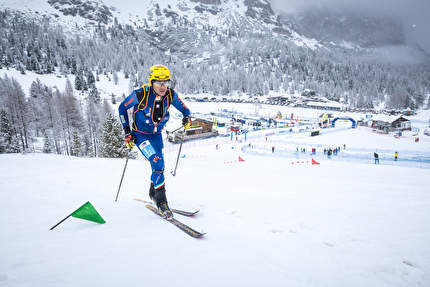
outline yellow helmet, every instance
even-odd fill
[[[149,76],[148,80],[150,83],[155,80],[158,81],[163,81],[170,80],[170,72],[168,68],[163,65],[155,65],[151,67],[149,71]]]

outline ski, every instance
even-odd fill
[[[195,215],[195,214],[199,212],[199,210],[193,211],[195,212],[180,210],[171,208],[171,211],[177,214],[183,215],[184,216],[191,217]],[[142,203],[154,205],[154,203],[149,201],[143,200],[138,198],[134,198],[135,201],[142,202]]]
[[[174,218],[170,218],[172,219],[165,219],[166,220],[174,225],[190,236],[194,238],[198,238],[202,237],[205,233],[199,232],[189,227],[183,223],[179,221]],[[153,212],[164,219],[165,218],[159,213],[158,209],[151,204],[147,204],[146,207]]]

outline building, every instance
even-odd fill
[[[320,109],[325,110],[340,111],[342,107],[343,106],[339,103],[334,101],[323,102],[309,101],[306,106],[307,108]]]
[[[370,125],[376,129],[382,130],[387,133],[390,131],[398,131],[411,130],[411,124],[410,120],[407,119],[402,116],[399,117],[383,115],[378,115],[372,118],[371,118],[367,125]]]
[[[183,135],[184,131],[182,127],[179,128],[173,131],[166,130],[167,138],[169,142],[175,143],[180,142],[182,137],[183,136],[183,141],[193,140],[200,138],[207,138],[219,135],[218,134],[218,131],[213,129],[213,122],[203,119],[197,119],[193,121],[193,126],[189,129],[185,130],[185,135]]]

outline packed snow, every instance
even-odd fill
[[[193,239],[147,209],[133,198],[148,199],[150,167],[143,157],[128,161],[121,188],[119,186],[126,159],[86,158],[37,153],[0,154],[0,287],[65,286],[214,286],[284,286],[307,287],[314,286],[353,287],[430,286],[430,183],[428,162],[430,150],[430,139],[422,133],[429,125],[430,111],[419,111],[417,116],[409,117],[420,139],[417,143],[413,132],[407,132],[400,138],[373,132],[367,128],[350,129],[350,122],[340,123],[336,128],[324,130],[322,134],[313,138],[297,129],[290,133],[284,133],[285,129],[274,129],[228,137],[184,143],[176,176],[171,176],[179,146],[165,142],[167,196],[171,207],[186,210],[201,210],[193,217],[174,216],[196,230],[207,232],[202,239]],[[249,104],[186,102],[192,112],[204,115],[224,109],[250,115],[273,116],[280,110],[285,117],[292,114],[301,118],[316,119],[320,111],[316,110]],[[64,89],[66,80],[52,75],[21,74],[14,70],[0,69],[0,76],[16,77],[27,94],[32,81],[38,77],[47,85]],[[49,229],[88,201],[92,203],[107,224],[99,224],[70,217],[53,230]],[[102,75],[96,85],[104,96],[128,94],[128,83],[123,78],[117,86]],[[0,6],[13,8],[24,5],[27,10],[40,3],[48,14],[59,13],[44,1],[34,0],[29,3],[22,1],[7,1]],[[127,9],[114,14],[120,19],[138,19],[134,6],[126,4]],[[323,154],[323,149],[341,147],[340,154],[329,159]],[[166,130],[179,126],[180,118],[173,113]],[[381,153],[380,164],[374,164],[373,151]],[[394,151],[399,151],[399,161],[393,161]],[[317,154],[311,157],[309,150],[317,147]],[[306,148],[307,153],[296,153],[300,148]],[[366,115],[347,115],[360,118]],[[415,159],[418,154],[424,162]],[[119,191],[119,201],[114,200]]]
[[[200,212],[191,218],[175,215],[177,219],[206,234],[202,239],[193,239],[147,209],[133,198],[148,199],[150,166],[142,157],[128,161],[118,201],[114,202],[126,159],[84,158],[38,153],[0,155],[0,286],[149,286],[160,285],[187,286],[367,286],[430,286],[430,188],[429,167],[407,157],[408,153],[418,153],[425,161],[430,151],[430,139],[422,133],[429,126],[430,113],[427,109],[409,118],[420,139],[417,143],[413,132],[405,132],[401,138],[377,133],[366,127],[351,129],[351,122],[339,122],[334,129],[325,129],[321,135],[313,137],[297,129],[290,133],[284,129],[271,129],[239,135],[184,143],[176,176],[171,175],[180,145],[165,143],[167,196],[171,207]],[[292,113],[300,118],[315,119],[321,111],[306,109],[237,103],[186,102],[196,116],[227,110],[245,115],[274,116],[279,110],[286,118]],[[38,76],[44,83],[64,89],[66,79],[29,73],[22,75],[15,71],[2,69],[2,75],[17,78],[27,94],[31,82]],[[87,201],[91,203],[105,220],[107,224],[99,224],[75,218],[69,218],[53,230],[48,230]],[[128,82],[122,80],[118,86],[101,76],[97,85],[104,95],[127,93]],[[172,110],[172,119],[165,128],[170,130],[180,125],[180,116]],[[341,147],[340,153],[329,160],[323,153],[323,149]],[[371,156],[375,150],[382,154],[379,166]],[[399,161],[393,161],[393,151],[399,151]],[[313,157],[309,154],[312,147],[318,148]],[[296,153],[300,148],[306,148],[307,153]],[[312,164],[312,158],[320,164]]]
[[[342,160],[334,155],[331,160],[319,153],[314,157],[320,165],[311,164],[310,157],[299,161],[271,151],[257,155],[247,152],[250,143],[256,147],[279,145],[295,141],[305,145],[341,146],[341,154],[351,148],[371,149],[376,148],[429,151],[430,143],[424,140],[417,143],[411,138],[397,138],[375,134],[365,129],[348,129],[341,125],[336,132],[328,132],[314,138],[302,133],[271,135],[273,131],[249,133],[246,142],[244,135],[184,144],[176,176],[171,175],[177,155],[178,145],[166,144],[166,185],[170,206],[191,211],[199,209],[199,213],[191,218],[175,215],[177,219],[206,234],[202,239],[193,239],[147,209],[133,198],[148,199],[150,166],[143,158],[129,160],[117,203],[114,202],[126,159],[84,158],[48,154],[0,154],[0,286],[145,286],[163,285],[188,286],[430,286],[430,181],[428,169],[391,164]],[[88,200],[108,223],[100,224],[70,217],[51,232],[51,227],[78,208]],[[218,104],[193,102],[188,105],[195,112],[216,109]],[[237,104],[229,108],[238,111],[254,108],[249,104]],[[261,112],[275,108],[264,105]]]

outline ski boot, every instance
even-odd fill
[[[156,205],[161,216],[168,220],[172,219],[173,218],[173,214],[169,207],[168,208],[167,200],[165,194],[165,189],[164,185],[160,188],[159,189],[155,189],[153,183],[151,183],[150,192],[149,191],[149,196],[151,199]]]
[[[154,185],[151,181],[151,184],[149,192],[149,196],[150,200],[154,202],[156,205],[155,190]]]
[[[167,202],[162,202],[158,207],[158,209],[160,213],[165,219],[169,220],[173,219],[173,214],[172,212],[169,208],[167,204]]]

